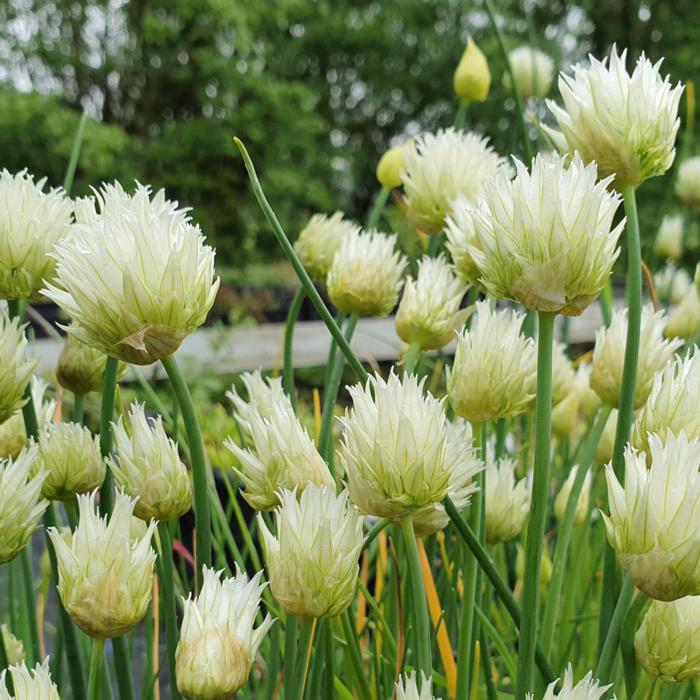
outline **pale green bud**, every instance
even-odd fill
[[[455,73],[453,81],[455,93],[463,100],[481,102],[487,99],[491,82],[491,75],[486,57],[470,36]]]
[[[615,177],[616,183],[637,186],[646,179],[663,174],[670,168],[675,156],[675,139],[679,127],[678,108],[683,88],[680,83],[672,87],[668,78],[662,79],[659,73],[660,63],[652,64],[644,54],[639,58],[631,75],[625,70],[626,50],[619,57],[614,46],[608,63],[589,56],[590,64],[578,64],[573,67],[573,76],[560,74],[559,87],[564,104],[563,108],[550,101],[547,105],[557,121],[560,131],[544,127],[561,152],[571,154],[578,152],[585,163],[596,162],[601,177]]]
[[[682,256],[683,251],[684,223],[682,215],[666,215],[663,218],[655,240],[654,251],[658,259],[677,260]]]
[[[58,383],[65,388],[77,394],[86,394],[93,391],[101,391],[103,384],[103,377],[107,359],[106,355],[83,342],[71,335],[68,335],[59,357],[56,373]],[[126,370],[126,366],[122,365],[123,370]]]
[[[89,429],[77,423],[48,423],[40,433],[39,442],[39,454],[33,469],[33,473],[45,472],[45,478],[42,489],[42,496],[47,499],[64,501],[73,500],[77,494],[88,493],[101,486],[106,474],[106,466],[101,454],[98,436],[93,436]]]
[[[2,635],[9,666],[19,665],[25,661],[25,655],[24,646],[21,640],[14,636],[5,623],[0,628],[0,633]]]
[[[273,622],[268,614],[258,628],[254,627],[264,585],[260,583],[261,571],[249,580],[236,564],[235,576],[221,580],[222,572],[203,567],[203,587],[195,599],[190,595],[184,602],[183,620],[176,652],[176,678],[178,691],[189,700],[230,700],[247,682],[258,648]]]
[[[406,674],[397,681],[395,687],[395,694],[396,700],[441,700],[433,695],[432,684],[432,679],[426,678],[425,674],[421,671],[421,681],[419,685],[415,669],[410,674]]]
[[[692,283],[691,279],[687,272],[682,268],[677,268],[674,263],[668,262],[654,274],[654,286],[657,297],[661,303],[678,305],[690,290]]]
[[[686,204],[700,210],[700,156],[695,156],[682,161],[678,168],[675,190],[678,197]]]
[[[327,278],[327,289],[330,300],[338,310],[348,314],[381,317],[388,315],[396,305],[403,282],[403,274],[407,264],[406,258],[395,250],[397,236],[374,232],[354,232],[344,238],[333,259]]]
[[[648,439],[651,457],[649,466],[645,454],[628,446],[625,452],[624,487],[619,483],[610,462],[606,467],[610,515],[603,515],[610,545],[615,550],[618,560],[636,586],[648,596],[657,600],[669,601],[700,593],[700,525],[696,516],[700,503],[700,441],[689,441],[682,431],[678,437],[668,432],[664,445],[657,435],[651,434]]]
[[[28,354],[28,346],[24,331],[26,325],[21,325],[18,318],[10,319],[6,311],[0,307],[0,423],[4,422],[26,403],[24,395],[38,360],[30,360]],[[0,186],[2,181],[2,176],[0,176]]]
[[[553,406],[551,416],[552,434],[559,438],[564,438],[568,437],[575,431],[579,424],[578,418],[579,408],[579,395],[572,389],[560,402]]]
[[[681,345],[683,340],[688,341],[692,339],[700,325],[700,300],[697,289],[695,285],[690,285],[687,293],[671,313],[663,333],[669,338],[679,338]]]
[[[441,348],[448,344],[463,325],[470,310],[460,310],[461,301],[466,290],[463,284],[455,277],[443,256],[437,258],[423,257],[418,264],[418,273],[416,279],[408,278],[405,284],[402,298],[395,318],[396,332],[405,343],[419,345],[422,350],[433,350]]]
[[[406,150],[412,147],[414,141],[411,139],[389,149],[381,156],[376,169],[376,176],[379,183],[384,187],[388,189],[392,189],[400,187],[402,183],[401,174],[405,168],[406,162],[405,158]]]
[[[287,613],[306,618],[334,617],[345,611],[353,600],[359,569],[358,562],[364,541],[361,516],[349,499],[345,490],[336,496],[335,487],[309,485],[297,500],[296,491],[282,490],[279,495],[280,505],[275,512],[276,536],[272,535],[261,515],[257,515],[272,593]]]
[[[571,469],[566,479],[560,489],[555,500],[554,507],[555,514],[558,520],[563,520],[579,467],[578,465],[574,465]],[[589,512],[591,484],[591,472],[587,471],[582,488],[575,508],[573,522],[575,524],[581,524],[587,519]]]
[[[11,561],[24,547],[37,527],[49,502],[41,498],[41,489],[46,474],[42,473],[32,476],[33,466],[38,457],[38,447],[32,446],[21,451],[16,460],[0,461],[0,564]]]
[[[155,554],[151,546],[151,539],[157,523],[151,522],[144,536],[139,539],[131,538],[131,522],[135,502],[121,492],[117,492],[113,511],[108,521],[96,512],[95,499],[97,491],[87,495],[78,495],[79,521],[76,531],[64,538],[56,528],[49,528],[48,532],[55,550],[59,573],[58,590],[64,607],[78,627],[89,636],[101,639],[121,636],[128,633],[143,619],[151,600]]]
[[[486,463],[484,504],[485,510],[485,532],[487,544],[492,545],[507,541],[518,535],[521,531],[529,513],[531,498],[531,485],[528,478],[517,480],[515,474],[516,462],[508,458],[502,458],[496,462],[489,458]]]
[[[533,340],[520,333],[525,315],[507,310],[491,311],[488,302],[478,302],[470,327],[459,336],[453,366],[447,370],[447,388],[450,401],[456,413],[467,420],[478,423],[498,418],[512,417],[525,412],[534,396],[536,376],[536,348]]]
[[[143,520],[169,521],[180,517],[190,510],[192,503],[192,494],[189,475],[179,456],[177,444],[167,436],[160,416],[147,420],[143,404],[133,403],[126,415],[126,421],[122,415],[113,427],[116,458],[110,457],[108,463],[114,476],[115,484],[129,496],[135,499],[134,515]]]
[[[68,314],[74,323],[65,330],[78,339],[103,352],[129,363],[143,365],[150,364],[175,352],[187,335],[203,324],[218,292],[219,281],[214,272],[214,250],[206,244],[200,228],[192,223],[186,209],[177,209],[177,203],[166,200],[162,190],[152,196],[150,188],[138,184],[133,196],[127,195],[119,183],[102,187],[91,204],[85,206],[69,236],[61,239],[55,247],[53,254],[57,262],[55,280],[47,282],[42,292]]]
[[[575,684],[573,681],[573,672],[570,662],[565,672],[561,689],[557,693],[556,688],[559,683],[559,679],[549,684],[542,700],[601,700],[608,690],[613,685],[600,686],[598,681],[593,678],[593,673],[589,671],[582,680]],[[526,697],[529,700],[534,700],[534,694],[528,693]]]
[[[678,682],[700,676],[700,596],[688,596],[671,602],[652,601],[635,636],[634,643],[637,660],[651,676],[657,678],[666,683]]]
[[[617,427],[617,419],[618,413],[617,409],[613,409],[610,413],[606,421],[602,434],[595,451],[595,460],[598,464],[603,465],[609,462],[612,458],[613,453]]]
[[[9,671],[14,690],[14,695],[10,695],[6,689],[7,682],[6,677],[8,670],[4,670],[0,675],[0,700],[60,700],[58,690],[51,678],[49,667],[49,661],[47,657],[41,665],[37,663],[34,669],[30,671],[24,663],[17,665],[10,666]]]
[[[294,245],[295,251],[310,277],[316,282],[325,283],[335,254],[346,237],[359,231],[359,226],[343,217],[342,213],[338,211],[331,216],[320,214],[313,215],[300,233]]]
[[[592,418],[601,404],[600,396],[590,387],[590,377],[592,369],[589,362],[580,363],[575,373],[573,390],[578,397],[579,403],[579,412],[587,419]]]
[[[591,386],[605,403],[613,408],[618,406],[622,387],[628,322],[627,308],[613,310],[611,323],[607,328],[602,327],[596,331],[594,352],[592,361]],[[651,305],[644,305],[641,316],[640,349],[634,400],[634,409],[641,407],[649,396],[656,374],[664,368],[675,352],[682,344],[681,340],[664,340],[665,315],[663,311],[655,311]]]
[[[521,100],[525,101],[531,98],[545,98],[552,84],[554,72],[554,62],[550,56],[540,50],[530,46],[520,46],[510,51],[509,60],[515,79]],[[503,84],[508,91],[512,91],[511,78],[506,71],[503,76]]]

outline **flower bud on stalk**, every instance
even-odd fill
[[[487,99],[491,82],[491,75],[486,57],[470,36],[454,74],[453,83],[455,92],[460,99],[471,102],[482,102]]]
[[[664,335],[669,338],[677,338],[679,343],[682,344],[683,340],[690,341],[694,336],[700,326],[700,299],[695,285],[690,285],[689,289],[676,308],[672,310],[664,331]]]
[[[280,505],[275,512],[276,536],[272,535],[260,513],[258,520],[272,592],[287,613],[305,618],[335,617],[345,611],[353,600],[359,569],[358,560],[364,541],[361,515],[349,500],[347,490],[336,496],[334,487],[311,485],[297,498],[296,491],[282,490],[279,495]]]
[[[379,183],[384,187],[388,189],[394,189],[400,187],[402,183],[401,174],[405,169],[406,165],[406,160],[405,156],[407,149],[412,148],[414,140],[410,139],[403,143],[388,149],[381,157],[378,163],[376,171],[376,176]]]
[[[571,469],[566,479],[560,489],[555,500],[554,508],[555,514],[558,520],[563,520],[571,493],[579,467],[578,465],[574,465]],[[589,513],[589,509],[591,485],[591,473],[589,470],[584,479],[583,485],[575,508],[573,522],[575,524],[580,524],[585,521]]]
[[[695,156],[682,161],[678,168],[675,190],[678,197],[686,204],[696,209],[700,210],[700,156]]]
[[[667,263],[654,274],[654,285],[657,297],[661,303],[678,305],[682,301],[691,288],[692,282],[687,272],[682,268],[678,268],[672,263]]]
[[[101,391],[103,384],[103,379],[107,357],[104,353],[80,341],[72,335],[68,335],[59,357],[56,373],[58,383],[65,388],[77,394],[86,394],[93,391]],[[123,376],[127,368],[126,364],[121,364],[119,375]]]
[[[531,497],[531,486],[527,477],[516,481],[515,475],[516,462],[508,458],[502,458],[496,462],[490,459],[486,461],[485,484],[485,530],[486,542],[490,545],[508,541],[520,533],[529,513]]]
[[[520,46],[509,52],[509,61],[514,74],[520,99],[525,101],[531,98],[545,98],[551,86],[554,72],[554,62],[549,55],[531,46]],[[512,93],[512,88],[510,76],[506,71],[503,76],[503,82],[506,89]]]
[[[236,566],[235,576],[221,580],[222,573],[205,567],[202,588],[197,597],[184,600],[184,615],[176,653],[176,674],[178,690],[187,698],[195,700],[227,700],[237,693],[247,682],[258,648],[273,622],[268,614],[258,627],[254,627],[264,584],[260,584],[261,571],[250,580]]]
[[[663,218],[655,240],[654,251],[657,258],[675,261],[681,257],[683,252],[683,216],[679,215],[666,215]]]

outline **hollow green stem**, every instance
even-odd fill
[[[400,524],[401,531],[407,551],[409,580],[412,592],[413,614],[416,636],[416,662],[415,666],[420,676],[421,670],[428,679],[432,674],[432,663],[431,642],[430,621],[421,568],[419,553],[412,518],[408,516],[401,519]]]
[[[197,588],[201,590],[202,580],[202,566],[211,566],[211,520],[209,503],[207,466],[202,435],[193,400],[175,357],[172,355],[161,360],[163,366],[167,373],[181,411],[188,439],[193,479],[193,506],[196,527],[195,538],[197,569],[196,574]]]
[[[101,403],[100,426],[100,449],[103,457],[108,457],[112,450],[112,423],[116,390],[118,367],[119,362],[117,358],[108,357],[105,365]],[[114,490],[113,477],[110,470],[108,469],[102,486],[100,490],[100,510],[103,515],[111,513],[114,500]]]
[[[251,159],[243,143],[237,138],[233,138],[241,153],[249,176],[254,194],[262,210],[269,222],[277,239],[305,289],[311,301],[352,368],[361,381],[366,381],[368,374],[358,359],[354,354],[328,309],[296,254],[288,238],[264,194]]]
[[[67,169],[64,177],[63,188],[68,196],[72,188],[74,178],[77,167],[82,144],[85,126],[88,118],[88,113],[84,111],[81,116],[75,136]]]
[[[82,424],[84,420],[84,403],[85,395],[81,393],[74,393],[74,403],[73,410],[72,421],[76,423]]]
[[[360,698],[371,698],[372,697],[362,663],[357,637],[351,619],[349,609],[340,616],[343,633],[346,643],[346,649],[350,657],[350,664],[353,670],[354,678],[358,693]]]
[[[535,460],[531,512],[528,527],[525,555],[525,569],[521,602],[523,614],[518,659],[518,673],[515,696],[516,700],[525,700],[527,693],[532,691],[539,610],[541,561],[547,509],[547,500],[549,484],[551,436],[552,362],[553,334],[555,314],[539,312],[536,404],[535,409]]]
[[[458,664],[457,679],[457,700],[468,700],[470,693],[470,679],[475,671],[472,667],[473,663],[473,636],[478,574],[479,565],[475,556],[467,554],[464,570],[464,591],[461,608],[457,657]],[[479,490],[472,494],[469,515],[469,526],[482,547],[482,503],[483,471],[475,478]],[[473,426],[473,443],[483,448],[482,441],[484,425],[476,422]]]
[[[296,684],[297,660],[297,648],[299,632],[299,620],[295,615],[287,614],[285,624],[284,659],[284,676],[285,700],[297,700],[295,688]]]
[[[419,343],[412,343],[408,346],[403,362],[403,374],[408,375],[414,372],[420,361],[422,349]]]
[[[638,621],[650,599],[641,591],[637,591],[637,595],[631,605],[624,620],[621,635],[620,648],[623,665],[626,691],[629,698],[633,697],[637,684],[638,677],[634,641]]]
[[[37,613],[33,578],[31,566],[31,552],[30,547],[25,547],[22,551],[19,559],[21,566],[23,590],[28,619],[28,625],[31,645],[30,652],[30,664],[32,665],[40,660],[40,653],[38,627]]]
[[[117,685],[119,690],[120,700],[134,700],[134,692],[131,667],[131,659],[129,646],[125,637],[121,637],[112,639],[112,646],[116,673]]]
[[[386,528],[391,522],[388,518],[378,519],[377,521],[366,535],[364,544],[364,548],[367,548],[380,532]]]
[[[3,634],[0,630],[0,673],[9,667],[9,662]],[[5,676],[5,682],[4,687],[9,691],[10,695],[14,696],[14,689],[11,676],[8,672]]]
[[[296,408],[296,399],[293,358],[293,348],[294,330],[306,293],[303,287],[300,287],[295,294],[289,309],[286,321],[284,340],[283,381],[283,385],[285,392],[289,397],[295,410]]]
[[[376,229],[378,225],[385,208],[391,192],[391,189],[383,185],[376,197],[367,219],[366,226],[367,230],[371,230]]]
[[[104,639],[93,638],[92,643],[92,647],[90,668],[89,677],[88,696],[89,700],[99,700],[101,696],[101,691],[102,675],[104,663]]]
[[[171,693],[172,700],[179,700],[180,696],[177,690],[175,667],[175,652],[178,640],[174,572],[173,574],[172,544],[168,522],[158,522],[158,531],[161,549],[157,560],[159,583],[165,622],[168,665]]]
[[[622,625],[627,615],[629,607],[635,588],[631,580],[626,576],[612,616],[608,621],[608,629],[595,673],[595,677],[603,684],[611,681],[611,672],[620,641]]]
[[[317,620],[312,619],[308,620],[304,620],[301,626],[297,654],[297,660],[298,668],[295,675],[296,679],[296,696],[297,700],[303,700],[308,674],[314,638],[315,630],[317,626]]]
[[[457,111],[456,111],[454,120],[453,124],[455,128],[460,129],[464,126],[469,106],[470,106],[470,100],[460,99]]]

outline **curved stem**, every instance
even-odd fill
[[[188,440],[193,479],[193,494],[195,525],[195,538],[197,569],[196,574],[198,591],[202,587],[202,567],[211,565],[211,520],[209,504],[207,467],[202,435],[193,400],[175,357],[172,355],[161,360],[163,366],[167,374],[181,410]]]
[[[367,230],[372,230],[376,228],[380,220],[391,192],[391,189],[383,185],[381,189],[377,194],[374,202],[367,219],[366,226]]]
[[[296,401],[293,358],[293,351],[294,329],[297,322],[300,310],[306,295],[304,288],[300,287],[295,294],[289,309],[286,321],[284,340],[283,384],[284,389],[291,401],[294,408],[296,409]]]
[[[549,484],[551,437],[552,353],[555,314],[539,312],[539,324],[537,371],[537,387],[535,413],[535,460],[530,521],[528,527],[525,555],[525,569],[521,602],[523,614],[518,661],[518,673],[515,696],[516,700],[525,700],[527,694],[533,690],[534,667],[539,608],[541,563],[547,507],[547,499]]]
[[[161,548],[157,559],[158,571],[158,576],[161,584],[160,588],[165,621],[167,652],[171,693],[172,700],[179,700],[180,696],[177,690],[175,667],[175,652],[178,641],[174,575],[173,576],[172,543],[167,522],[158,522],[158,530]]]
[[[74,393],[74,405],[73,410],[72,421],[76,423],[82,424],[84,420],[84,403],[85,395],[81,393]]]
[[[420,675],[421,670],[428,679],[432,674],[432,663],[431,642],[430,621],[420,563],[420,558],[415,535],[412,518],[408,516],[401,519],[400,526],[408,556],[409,578],[412,592],[413,614],[416,636],[416,660],[415,667]]]
[[[627,614],[628,610],[635,588],[631,580],[626,576],[612,617],[608,619],[608,630],[594,676],[602,684],[610,683],[610,676],[620,640],[622,626]]]
[[[464,570],[464,592],[462,600],[457,655],[458,666],[457,681],[457,700],[468,700],[470,692],[470,678],[473,672],[473,644],[472,636],[474,628],[474,616],[475,612],[478,572],[479,567],[476,557],[467,555]],[[481,522],[482,518],[482,502],[483,472],[479,472],[475,480],[480,489],[472,494],[469,512],[469,526],[482,547],[483,546]],[[483,448],[482,439],[484,432],[484,425],[476,422],[473,426],[473,443]]]
[[[100,449],[103,457],[108,457],[112,450],[112,429],[111,425],[113,417],[118,368],[119,360],[113,357],[108,357],[105,365],[101,405],[100,426]],[[114,493],[113,476],[108,468],[106,476],[100,491],[100,510],[103,515],[111,512],[113,507]]]
[[[264,194],[251,159],[243,143],[237,137],[234,141],[241,152],[254,194],[263,212],[271,225],[277,239],[305,289],[311,301],[349,363],[361,381],[366,381],[368,374],[354,354],[328,309],[296,254],[288,238]]]
[[[386,528],[391,522],[388,518],[382,518],[377,521],[369,531],[366,536],[363,548],[367,548],[380,532]]]
[[[89,679],[88,696],[89,700],[99,700],[101,693],[102,674],[104,662],[104,639],[93,638],[92,643],[91,661],[90,666]]]

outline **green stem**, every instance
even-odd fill
[[[293,351],[294,329],[297,322],[300,311],[306,295],[304,288],[300,287],[295,294],[289,309],[286,321],[284,340],[283,383],[284,388],[291,401],[294,408],[296,409],[296,400],[293,359]]]
[[[1,628],[0,631],[0,673],[9,667],[9,662],[4,639],[4,635]],[[5,686],[11,696],[14,696],[14,689],[10,673],[6,673],[5,678]]]
[[[461,608],[457,657],[457,700],[468,700],[470,693],[470,681],[473,671],[473,636],[478,573],[479,566],[476,558],[472,553],[472,557],[467,555],[464,570],[464,591]],[[469,527],[483,547],[481,522],[482,518],[482,503],[483,471],[475,478],[479,490],[472,494],[469,512]],[[473,443],[483,448],[482,441],[484,427],[482,423],[473,423]]]
[[[595,673],[595,677],[603,684],[609,682],[614,660],[617,653],[621,635],[622,626],[627,614],[635,589],[631,580],[626,576],[612,617],[608,619],[608,629]]]
[[[422,349],[419,343],[411,343],[408,347],[403,360],[403,374],[408,375],[414,372],[419,363]]]
[[[364,547],[362,548],[367,548],[380,532],[386,528],[391,522],[388,518],[385,518],[377,520],[365,537]]]
[[[416,636],[416,661],[415,666],[420,676],[421,670],[427,678],[432,677],[432,662],[430,621],[421,568],[418,548],[411,516],[406,516],[400,520],[401,531],[407,551],[409,580],[412,593],[413,613]]]
[[[261,208],[272,227],[273,231],[285,254],[295,271],[314,306],[349,363],[361,381],[366,381],[368,374],[354,354],[303,266],[297,256],[288,238],[264,194],[251,159],[243,143],[237,138],[233,138],[241,153],[249,176],[254,194]]]
[[[159,582],[165,621],[167,652],[172,700],[179,700],[180,696],[177,690],[175,667],[175,652],[178,640],[176,606],[172,554],[172,543],[167,522],[158,522],[158,530],[161,548],[160,555],[157,559]]]
[[[117,358],[108,357],[105,365],[101,403],[100,426],[100,449],[103,457],[108,457],[112,450],[112,423],[116,390],[118,368],[119,362]],[[111,513],[114,500],[114,486],[112,472],[108,468],[100,493],[100,511],[103,515]]]
[[[634,646],[634,639],[637,627],[637,623],[650,599],[643,593],[638,591],[636,596],[624,620],[621,634],[620,647],[623,664],[626,691],[629,698],[633,697],[637,683],[637,668],[635,651]]]
[[[31,647],[30,665],[32,665],[40,660],[40,652],[36,603],[34,589],[34,584],[31,566],[31,552],[30,547],[25,547],[22,552],[19,558],[21,566],[23,585],[23,590],[28,618]]]
[[[596,448],[601,437],[611,410],[609,406],[604,406],[600,411],[581,451],[578,470],[568,500],[564,516],[559,526],[555,551],[552,567],[552,577],[548,588],[548,592],[540,637],[543,649],[547,654],[551,655],[557,618],[559,617],[559,608],[564,579],[567,571],[566,564],[573,527],[575,511],[588,471],[593,460]]]
[[[390,195],[391,189],[383,185],[381,189],[377,194],[375,200],[368,216],[366,226],[367,230],[372,230],[377,228],[383,212]]]
[[[643,672],[641,680],[636,689],[634,695],[630,696],[632,700],[647,700],[652,697],[651,690],[654,679],[646,673]]]
[[[297,700],[295,691],[297,664],[296,658],[299,628],[299,620],[295,615],[287,614],[285,624],[284,661],[284,675],[285,700]]]
[[[464,126],[470,102],[470,100],[460,99],[458,107],[453,124],[456,129],[460,129]]]
[[[77,168],[80,152],[82,144],[85,126],[88,118],[88,113],[84,111],[81,116],[72,147],[69,163],[64,177],[63,188],[68,196],[71,191],[75,173]]]
[[[74,393],[74,405],[73,410],[72,421],[76,423],[82,424],[84,420],[84,403],[85,395],[81,393]]]
[[[346,648],[349,654],[358,693],[361,699],[372,698],[363,666],[358,644],[357,636],[354,630],[350,615],[350,611],[348,608],[340,617],[346,644]]]
[[[539,594],[541,563],[547,508],[547,500],[549,484],[551,437],[552,360],[553,334],[555,314],[540,312],[538,316],[539,323],[535,417],[535,459],[531,511],[528,527],[525,555],[525,569],[521,601],[523,616],[520,632],[520,642],[518,660],[518,673],[515,696],[516,700],[525,700],[527,694],[533,690],[534,667],[539,609]]]
[[[134,700],[134,691],[132,679],[131,662],[130,650],[125,637],[121,637],[112,639],[112,644],[117,683],[121,700]]]
[[[100,700],[102,675],[104,660],[104,639],[97,638],[93,638],[92,645],[89,679],[88,696],[89,700]]]
[[[326,630],[324,650],[324,677],[323,681],[324,695],[324,700],[333,700],[334,696],[335,655],[333,629],[329,620],[325,621]]]
[[[196,558],[197,566],[196,577],[198,591],[202,587],[202,567],[211,565],[211,520],[209,504],[207,466],[202,435],[191,395],[174,355],[161,359],[163,366],[167,373],[181,410],[189,445],[193,480],[193,497],[194,505]]]
[[[313,619],[303,620],[299,637],[297,656],[298,669],[295,675],[296,681],[296,693],[295,700],[303,700],[307,679],[311,655],[315,629],[318,623]]]

